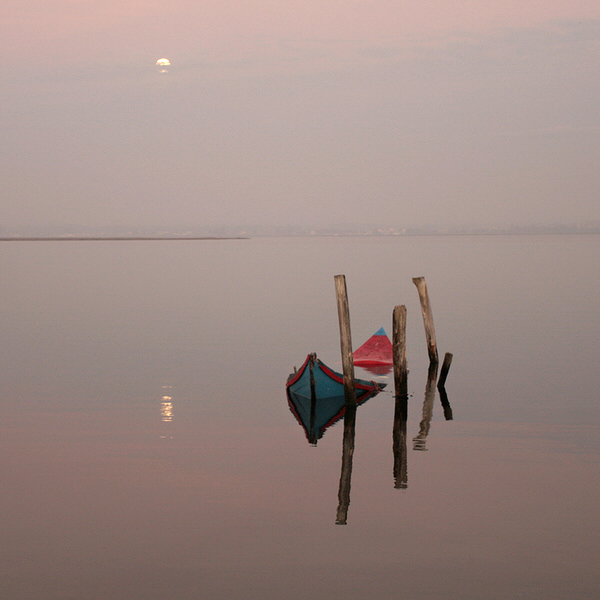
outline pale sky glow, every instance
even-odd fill
[[[11,58],[2,65],[4,108],[1,118],[0,226],[26,224],[215,224],[232,222],[258,224],[370,222],[397,226],[591,221],[600,219],[600,5],[597,1],[428,1],[417,4],[383,0],[309,1],[303,3],[164,0],[128,1],[4,0],[0,18],[0,52]],[[156,61],[167,56],[171,63],[168,73],[158,73]]]

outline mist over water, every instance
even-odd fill
[[[15,242],[0,244],[1,328],[0,391],[2,395],[3,547],[8,550],[0,574],[8,599],[207,598],[399,598],[591,598],[597,590],[600,409],[597,402],[597,359],[600,349],[600,277],[596,268],[600,235],[572,236],[463,236],[287,238],[172,242]],[[287,405],[285,379],[313,351],[332,368],[342,371],[333,276],[346,274],[354,348],[383,326],[390,337],[393,306],[407,305],[408,399],[404,423],[400,423],[390,375],[387,389],[358,408],[347,526],[335,526],[342,453],[343,421],[331,426],[313,448]],[[417,293],[411,278],[424,275],[428,285],[440,354],[454,353],[446,387],[452,421],[437,390],[428,388],[428,359]],[[404,472],[399,476],[397,443],[405,443]]]

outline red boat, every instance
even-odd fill
[[[376,367],[393,365],[393,347],[391,342],[382,327],[377,332],[353,353],[354,365],[362,367]]]

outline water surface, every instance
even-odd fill
[[[2,443],[2,592],[7,599],[151,599],[366,598],[591,598],[598,592],[599,409],[597,379],[600,332],[599,236],[368,237],[364,238],[296,238],[177,242],[29,242],[0,244]],[[409,386],[404,485],[398,488],[393,441],[395,405],[392,393],[382,393],[358,408],[348,525],[335,525],[342,454],[343,421],[328,429],[314,448],[287,406],[284,383],[289,373],[312,351],[333,368],[341,368],[333,276],[346,274],[355,348],[382,326],[391,333],[391,312],[396,304],[407,305]],[[438,392],[427,400],[427,351],[416,290],[410,279],[425,275],[431,298],[439,350],[455,355],[446,386],[453,419],[446,420]]]

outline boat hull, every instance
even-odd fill
[[[289,408],[305,431],[308,441],[314,445],[320,439],[327,428],[344,417],[346,406],[346,401],[343,382],[343,375],[332,370],[319,360],[314,354],[310,354],[300,369],[289,376],[286,386]],[[357,404],[362,404],[382,390],[386,385],[361,379],[355,379],[355,387]]]

